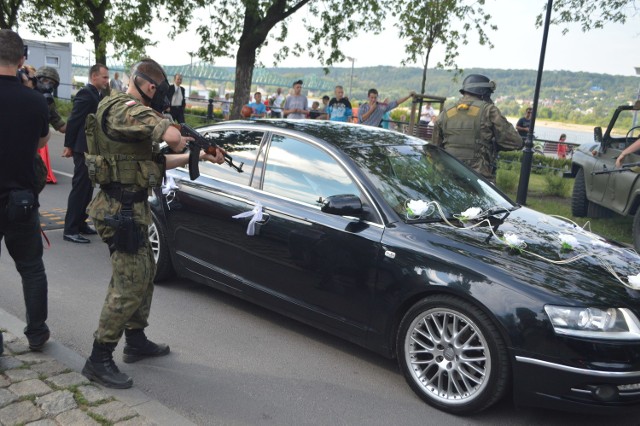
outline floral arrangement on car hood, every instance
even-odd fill
[[[471,229],[483,226],[489,229],[495,240],[506,247],[511,253],[531,256],[550,263],[559,265],[572,263],[587,257],[593,258],[620,283],[626,287],[635,290],[640,290],[640,273],[623,277],[615,269],[611,263],[606,257],[612,253],[622,254],[629,263],[634,263],[636,269],[640,268],[640,256],[632,249],[623,249],[609,244],[601,237],[591,232],[588,228],[590,222],[586,223],[584,228],[567,218],[555,215],[548,215],[564,222],[567,226],[559,226],[555,238],[560,254],[572,256],[570,257],[561,256],[556,259],[549,258],[533,251],[529,250],[524,238],[516,232],[496,232],[489,218],[496,215],[496,211],[505,214],[509,211],[502,209],[491,209],[483,210],[477,207],[472,207],[458,214],[452,216],[463,225],[457,225],[448,220],[441,207],[437,201],[408,200],[406,204],[406,215],[408,220],[423,219],[436,213],[446,225],[460,229]],[[549,225],[548,221],[544,220]]]

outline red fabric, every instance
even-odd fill
[[[558,158],[563,159],[567,158],[566,157],[567,151],[567,145],[560,143],[559,143],[557,147],[557,154]]]
[[[48,171],[46,183],[52,183],[54,184],[58,182],[51,168],[49,154],[48,149],[48,145],[45,145],[44,147],[38,150],[39,155],[40,155],[44,162],[46,166]]]

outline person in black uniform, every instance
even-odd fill
[[[24,331],[31,350],[40,350],[50,337],[50,332],[46,323],[48,311],[47,298],[47,280],[42,256],[43,252],[38,206],[37,182],[34,164],[34,159],[38,148],[45,147],[49,138],[49,112],[46,100],[42,94],[23,85],[15,75],[24,62],[24,43],[18,34],[8,29],[0,29],[0,132],[1,136],[0,141],[0,242],[4,239],[8,252],[15,262],[16,268],[21,276],[25,303],[27,324]],[[0,332],[0,349],[2,345]]]
[[[72,188],[69,194],[64,228],[63,239],[76,243],[87,243],[91,241],[83,236],[96,234],[96,230],[86,222],[87,216],[86,209],[93,196],[93,186],[89,178],[88,171],[85,161],[85,152],[87,152],[87,145],[85,131],[85,122],[88,115],[96,112],[98,104],[102,96],[101,94],[109,85],[109,75],[108,68],[101,64],[95,64],[90,69],[90,82],[79,91],[74,98],[73,107],[67,126],[64,145],[63,157],[73,157],[74,165],[74,172],[72,182]]]

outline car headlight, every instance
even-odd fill
[[[640,320],[627,308],[611,308],[605,309],[590,307],[573,307],[546,305],[545,310],[551,321],[554,331],[558,334],[598,339],[617,340],[640,340]]]

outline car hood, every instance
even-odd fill
[[[640,256],[631,249],[587,231],[569,221],[546,215],[523,207],[514,211],[503,221],[491,219],[492,227],[488,226],[486,221],[478,226],[473,222],[465,224],[464,229],[443,223],[414,225],[428,230],[430,243],[449,250],[455,256],[464,256],[465,267],[483,272],[499,282],[509,279],[509,286],[527,286],[526,293],[534,291],[547,294],[544,299],[555,298],[557,303],[574,304],[600,304],[621,307],[630,307],[640,312],[640,292],[624,285],[620,280],[628,284],[628,276],[640,274]],[[525,244],[519,249],[509,247],[503,240],[506,235],[514,235]],[[572,250],[562,250],[561,234],[575,240]]]

